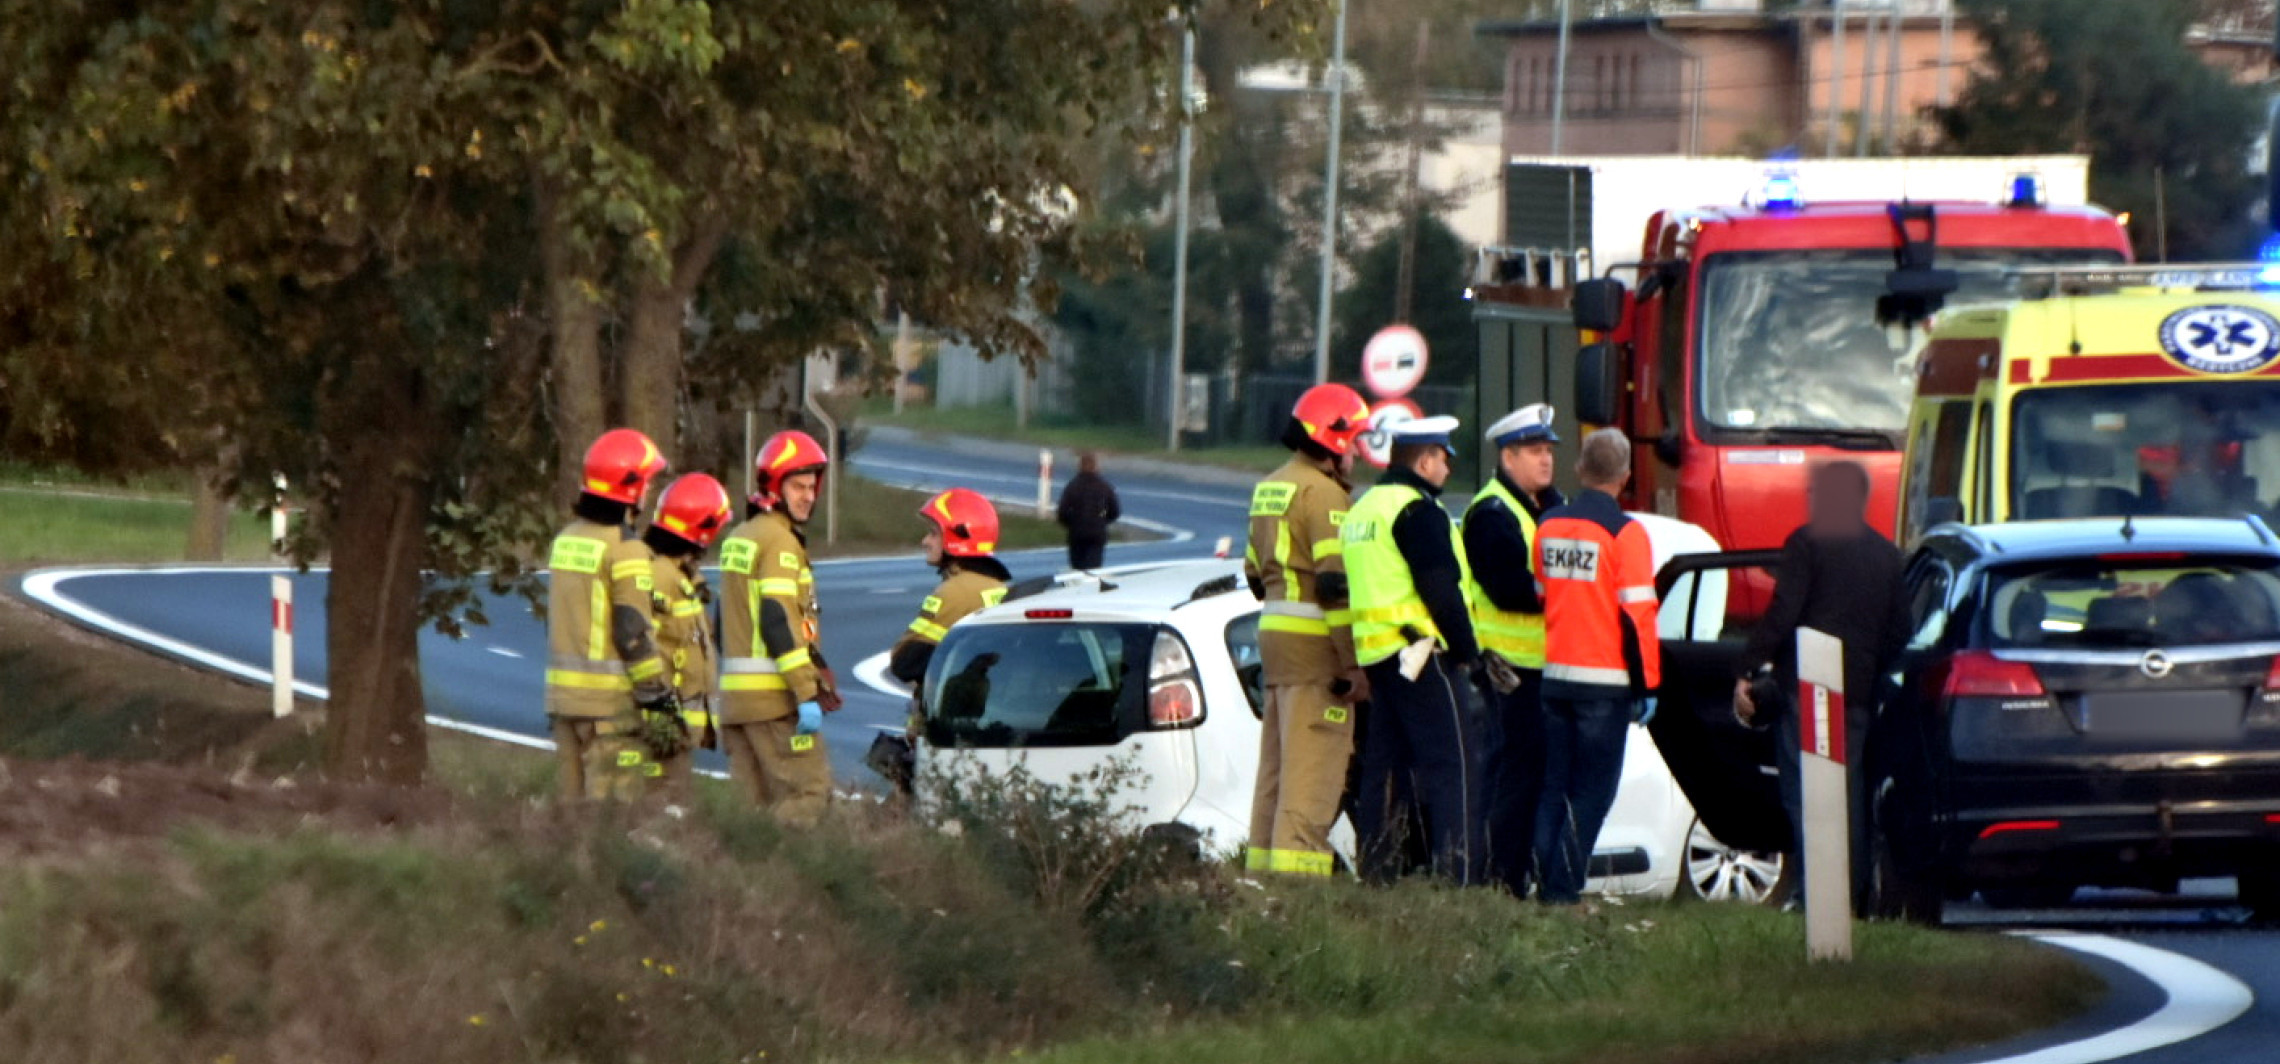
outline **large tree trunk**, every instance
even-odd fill
[[[436,490],[427,441],[435,436],[418,372],[382,356],[360,364],[348,408],[337,417],[340,490],[331,527],[332,572],[326,601],[330,699],[325,740],[325,766],[334,778],[410,785],[421,781],[428,763],[419,654],[426,518]]]
[[[679,400],[683,378],[682,344],[686,307],[718,253],[726,228],[716,219],[707,219],[678,251],[669,277],[644,277],[634,292],[620,361],[625,423],[650,435],[676,467],[686,468],[679,446]]]
[[[549,318],[554,427],[558,448],[556,501],[565,510],[576,497],[584,450],[608,427],[601,341],[602,311],[596,271],[571,245],[564,221],[554,211],[555,198],[541,186],[539,194],[539,230]]]
[[[229,497],[222,488],[221,481],[227,474],[221,469],[207,468],[195,471],[192,492],[192,509],[185,556],[189,561],[220,561],[224,558],[229,522],[232,510]]]

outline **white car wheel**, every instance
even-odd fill
[[[1685,855],[1685,876],[1693,897],[1712,902],[1733,902],[1756,905],[1778,900],[1787,887],[1784,855],[1777,853],[1760,853],[1736,850],[1719,841],[1696,819],[1688,832]]]

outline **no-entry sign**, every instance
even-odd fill
[[[1370,428],[1359,436],[1362,457],[1379,469],[1387,468],[1390,462],[1391,430],[1397,424],[1422,417],[1422,409],[1408,399],[1384,399],[1371,407]]]
[[[1390,400],[1405,396],[1422,381],[1428,366],[1427,344],[1421,333],[1408,325],[1392,325],[1381,329],[1367,342],[1362,358],[1362,379],[1371,394],[1379,399]]]

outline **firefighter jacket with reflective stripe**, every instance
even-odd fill
[[[1263,591],[1259,638],[1265,683],[1270,686],[1329,684],[1356,663],[1349,608],[1350,596],[1341,532],[1350,505],[1350,490],[1313,459],[1297,455],[1254,487],[1250,508],[1245,570]]]
[[[657,556],[653,563],[654,580],[653,609],[659,650],[682,708],[684,718],[693,728],[709,725],[709,709],[715,689],[716,664],[712,628],[708,612],[711,595],[696,555],[681,559]]]
[[[960,567],[954,569],[923,602],[919,614],[898,640],[898,646],[905,642],[939,644],[950,627],[968,615],[999,603],[1006,596],[1006,582],[989,575]]]
[[[1531,511],[1508,487],[1502,476],[1496,476],[1476,494],[1463,519],[1464,538],[1469,547],[1484,541],[1486,532],[1502,533],[1493,537],[1496,541],[1520,543],[1527,551],[1520,557],[1471,557],[1471,551],[1466,595],[1473,619],[1476,637],[1484,651],[1496,653],[1515,668],[1541,670],[1544,666],[1544,619],[1539,601],[1535,613],[1500,609],[1481,584],[1481,572],[1489,566],[1525,567],[1530,574],[1540,577],[1534,563],[1533,545],[1537,537],[1537,524]]]
[[[550,550],[549,657],[546,678],[546,711],[552,716],[604,720],[630,713],[638,702],[660,699],[666,690],[665,666],[657,652],[652,623],[653,552],[625,529],[580,519],[558,534]]]
[[[1464,550],[1456,527],[1438,505],[1416,487],[1390,476],[1364,493],[1347,515],[1341,536],[1351,592],[1349,607],[1357,660],[1365,667],[1386,659],[1417,638],[1432,638],[1450,650],[1449,640],[1435,620],[1416,584],[1410,561],[1396,541],[1395,523],[1413,503],[1423,503],[1439,514],[1458,566],[1459,584],[1470,580]],[[1469,631],[1459,642],[1468,653],[1472,644]],[[1460,614],[1454,620],[1469,627],[1469,621]]]
[[[1548,512],[1537,529],[1536,566],[1544,585],[1546,636],[1544,696],[1574,699],[1622,698],[1653,692],[1661,682],[1652,550],[1646,528],[1627,517],[1610,494],[1586,490],[1570,504]]]
[[[803,536],[781,511],[769,511],[744,522],[724,537],[721,548],[723,645],[718,716],[723,724],[755,723],[792,715],[798,704],[815,699],[822,684],[814,659],[818,630],[814,583]]]

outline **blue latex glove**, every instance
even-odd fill
[[[1654,696],[1647,696],[1634,702],[1634,719],[1636,723],[1643,725],[1649,724],[1654,718],[1658,708],[1658,699]]]
[[[823,713],[822,707],[815,701],[802,702],[798,707],[798,721],[796,734],[803,736],[816,734],[820,729]]]

